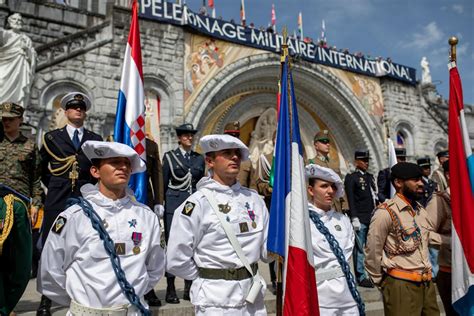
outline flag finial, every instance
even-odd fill
[[[281,62],[284,63],[286,58],[287,57],[289,53],[288,50],[287,37],[288,35],[286,26],[284,26],[282,32],[283,42],[281,48],[282,46],[281,57]]]
[[[456,46],[458,43],[458,38],[455,36],[453,36],[449,38],[448,42],[451,46],[450,59],[450,61],[452,61],[456,62],[457,57],[456,54]]]

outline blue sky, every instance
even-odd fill
[[[429,62],[433,81],[442,97],[447,99],[449,92],[449,73],[447,67],[449,52],[448,38],[454,34],[460,39],[457,47],[458,57],[458,67],[463,84],[464,103],[474,105],[474,0],[333,0],[327,1],[305,0],[245,0],[247,23],[254,22],[255,26],[267,26],[270,21],[272,3],[275,4],[278,31],[286,25],[290,33],[297,29],[297,16],[301,10],[303,14],[304,35],[317,39],[321,31],[321,20],[325,20],[328,44],[341,48],[347,48],[352,52],[360,51],[373,56],[391,57],[394,62],[415,68],[417,72],[417,79],[421,78],[420,60],[425,55]],[[215,0],[216,15],[228,20],[232,18],[239,22],[240,16],[240,0]],[[187,0],[187,4],[194,11],[198,11],[203,2],[202,0]]]

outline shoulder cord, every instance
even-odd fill
[[[389,247],[384,247],[385,252],[391,257],[405,253],[409,253],[413,252],[418,248],[421,243],[421,231],[414,218],[413,219],[414,227],[414,231],[410,233],[407,233],[402,225],[400,220],[398,216],[388,207],[386,203],[384,203],[380,206],[384,207],[390,215],[395,231],[396,238],[398,239],[397,246],[397,250],[391,250],[387,248]],[[413,238],[415,244],[411,247],[403,247],[403,241],[407,241],[411,238]]]
[[[49,164],[48,168],[52,175],[55,176],[60,176],[67,172],[76,162],[76,155],[66,156],[68,157],[62,158],[61,158],[57,156],[52,152],[48,146],[46,141],[45,140],[45,133],[42,137],[42,139],[43,145],[48,154],[52,157],[57,161],[61,163],[65,163],[63,165],[59,167],[54,169]]]
[[[351,273],[349,265],[345,259],[342,249],[340,247],[338,242],[321,220],[317,213],[309,210],[309,215],[319,232],[323,234],[328,242],[332,251],[336,257],[341,267],[344,274],[352,296],[357,304],[360,316],[365,316],[365,305],[358,290],[357,289],[353,274]]]
[[[120,259],[117,255],[114,247],[114,243],[110,236],[105,229],[99,216],[95,211],[90,203],[82,197],[77,198],[70,198],[67,202],[69,206],[77,204],[82,208],[86,216],[90,218],[93,228],[99,233],[99,237],[103,242],[105,250],[109,256],[118,282],[121,288],[123,293],[132,305],[134,305],[142,314],[147,316],[151,315],[151,311],[144,307],[131,284],[126,279],[125,273],[121,267]]]
[[[28,210],[28,208],[24,202],[19,198],[13,195],[13,194],[9,194],[3,197],[3,198],[6,205],[6,215],[4,221],[4,226],[0,235],[0,255],[2,255],[4,242],[5,242],[9,235],[11,231],[14,221],[14,203],[15,201],[19,202],[23,204],[25,208],[25,210]]]
[[[181,184],[177,185],[173,185],[170,180],[168,187],[175,190],[186,191],[191,191],[192,175],[189,169],[186,171],[188,171],[185,176],[181,178],[176,176],[173,170],[173,165],[170,157],[168,153],[164,155],[168,161],[173,179],[174,179],[179,182],[181,182]],[[180,167],[185,170],[187,170],[185,168],[174,154],[173,152],[170,152],[171,154],[177,162]]]

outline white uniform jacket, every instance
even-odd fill
[[[198,191],[189,197],[175,212],[173,219],[167,251],[167,272],[185,279],[194,280],[191,289],[191,302],[197,306],[240,307],[245,305],[245,299],[251,285],[251,278],[240,281],[203,279],[199,277],[198,267],[217,269],[239,268],[243,265],[229,241],[219,220],[205,196],[199,190],[205,188],[211,190],[218,204],[230,205],[230,211],[224,215],[232,227],[245,255],[250,263],[255,263],[261,259],[266,261],[267,252],[266,247],[268,224],[268,211],[262,198],[253,190],[241,186],[238,182],[231,187],[220,184],[209,177],[204,177],[197,184]],[[266,286],[262,286],[262,292],[257,299],[263,308],[263,298]]]
[[[317,213],[324,224],[337,241],[344,254],[346,261],[350,260],[354,246],[354,232],[350,220],[347,216],[332,209],[326,212],[309,203],[309,210]],[[316,276],[319,305],[320,307],[331,308],[356,306],[357,304],[351,295],[345,276],[319,282]],[[320,233],[313,222],[310,221],[312,241],[313,255],[316,271],[340,267],[340,265],[331,249],[329,244],[324,235]]]
[[[69,305],[71,299],[84,306],[96,308],[103,308],[130,304],[123,294],[112,268],[111,262],[98,233],[92,226],[91,221],[77,204],[67,209],[59,215],[47,239],[42,252],[37,288],[39,292],[61,305]],[[134,200],[129,193],[123,198],[114,201],[106,197],[99,192],[97,186],[87,184],[81,187],[82,196],[89,201],[97,213],[102,219],[108,233],[116,245],[116,250],[119,255],[121,266],[125,273],[127,279],[143,302],[143,295],[155,286],[163,275],[165,263],[164,251],[160,245],[160,229],[158,217],[146,206]],[[131,236],[134,232],[141,233],[141,239],[138,245],[140,252],[135,255],[133,251],[134,243]],[[127,315],[140,315],[133,312]]]

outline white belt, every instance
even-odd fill
[[[316,270],[316,279],[317,283],[327,280],[335,279],[344,276],[344,272],[342,270],[340,266],[336,267],[327,269],[322,269]]]
[[[129,304],[114,307],[104,308],[93,308],[81,305],[76,302],[72,300],[70,306],[69,311],[72,315],[77,316],[83,315],[106,316],[126,316],[128,311]]]

